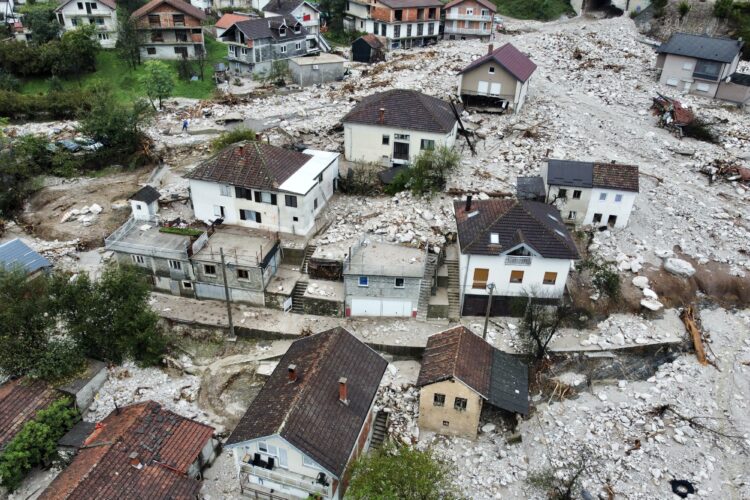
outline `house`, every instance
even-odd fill
[[[52,264],[44,257],[33,250],[17,237],[13,240],[0,244],[0,265],[7,271],[15,269],[20,269],[24,271],[29,278],[34,277],[40,274],[48,272],[52,268]]]
[[[262,9],[265,17],[268,18],[276,16],[286,17],[290,16],[302,24],[308,34],[317,37],[320,32],[320,12],[316,6],[305,0],[269,0]]]
[[[674,87],[683,92],[715,98],[720,96],[720,89],[724,86],[733,85],[732,80],[742,80],[742,76],[735,76],[744,42],[739,40],[681,33],[674,33],[667,42],[661,44],[656,50],[657,54],[656,67],[660,72],[660,84]],[[734,89],[730,87],[729,94]],[[725,88],[722,93],[728,92]]]
[[[386,50],[404,48],[418,47],[436,43],[440,34],[440,22],[442,2],[438,0],[347,0],[344,15],[344,28],[349,31],[366,32],[386,38]]]
[[[750,105],[750,74],[736,72],[720,83],[716,96],[717,99],[735,103],[741,107]]]
[[[215,25],[216,33],[216,37],[219,38],[234,24],[238,22],[248,20],[253,18],[249,14],[231,13],[226,13],[221,16],[218,20]]]
[[[289,69],[293,81],[300,86],[307,86],[340,80],[344,77],[346,70],[344,66],[346,59],[338,55],[326,53],[319,53],[314,55],[302,57],[297,57],[289,59]]]
[[[493,49],[493,45],[489,44],[487,54],[475,60],[459,72],[458,93],[462,102],[468,106],[474,106],[482,108],[498,108],[504,110],[510,107],[515,113],[519,113],[526,99],[530,79],[537,67],[530,58],[518,50],[509,42],[497,49]]]
[[[158,214],[158,201],[160,197],[160,193],[156,189],[149,185],[146,185],[128,199],[130,203],[133,217],[138,220],[150,220]]]
[[[61,396],[54,388],[42,381],[23,378],[19,378],[6,381],[0,385],[0,453],[23,427],[28,422],[36,416],[37,412],[46,408]]]
[[[79,26],[90,24],[95,25],[97,39],[103,48],[114,48],[117,40],[117,10],[115,0],[64,0],[55,10],[59,24],[67,31],[74,29]]]
[[[356,39],[351,45],[352,61],[358,62],[369,63],[379,62],[385,60],[385,39],[372,34],[366,34]]]
[[[233,452],[242,494],[256,498],[310,499],[344,499],[350,464],[368,449],[373,429],[373,407],[379,385],[388,363],[377,353],[346,330],[338,327],[294,341],[224,445]]]
[[[227,59],[231,68],[238,72],[243,71],[258,74],[268,74],[273,68],[273,63],[277,61],[283,61],[286,69],[286,59],[318,52],[319,48],[316,37],[309,36],[303,25],[290,16],[247,20],[236,22],[224,32],[220,39],[228,45],[228,55]]]
[[[494,18],[497,8],[493,2],[488,0],[452,0],[443,6],[443,12],[445,13],[443,38],[451,40],[480,39],[485,41],[490,39],[494,32]]]
[[[579,256],[574,240],[562,220],[559,211],[553,206],[538,202],[508,199],[493,199],[473,201],[469,195],[465,202],[454,202],[459,249],[460,301],[462,314],[470,316],[485,315],[490,294],[492,298],[491,315],[517,314],[515,298],[533,297],[541,302],[558,303],[564,292],[569,271]]]
[[[374,94],[363,98],[343,119],[345,158],[350,161],[372,162],[390,166],[410,163],[421,151],[435,148],[442,145],[451,147],[455,144],[458,122],[456,113],[449,103],[414,90],[395,89]]]
[[[217,440],[213,437],[214,428],[181,416],[152,401],[148,401],[116,409],[95,426],[78,450],[73,460],[39,496],[40,500],[104,498],[113,499],[152,498],[166,498],[188,500],[196,499],[199,493],[201,472],[216,456]]]
[[[187,175],[195,217],[204,221],[213,221],[220,218],[227,224],[299,235],[308,235],[315,226],[315,219],[335,191],[338,175],[338,153],[327,152],[308,149],[301,153],[258,142],[244,142],[229,146],[199,165]]]
[[[483,405],[487,404],[508,412],[524,415],[528,414],[528,366],[513,356],[498,350],[463,325],[429,336],[423,356],[416,386],[420,389],[418,423],[420,430],[472,439],[476,437]]]
[[[138,30],[144,38],[141,47],[141,58],[146,59],[169,59],[192,58],[201,53],[205,53],[205,48],[202,30],[202,22],[206,20],[206,15],[203,11],[187,2],[180,0],[152,0],[132,13],[131,18],[135,21]]]
[[[371,236],[361,238],[359,242],[353,246],[344,263],[343,273],[345,294],[345,308],[346,316],[371,316],[416,317],[419,310],[426,316],[427,303],[432,285],[436,259],[430,260],[428,251],[380,241]]]
[[[517,177],[516,190],[516,198],[520,200],[526,200],[542,202],[546,202],[546,190],[543,178],[540,176],[522,176]]]
[[[626,227],[639,190],[639,170],[637,166],[619,164],[548,159],[542,169],[542,179],[544,183],[547,203],[555,203],[567,223],[621,228]]]

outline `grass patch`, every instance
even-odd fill
[[[162,233],[173,234],[184,236],[197,237],[202,235],[204,231],[200,230],[191,228],[167,227],[161,227],[158,231]]]
[[[63,89],[70,89],[84,87],[98,81],[103,81],[111,84],[114,98],[120,103],[128,103],[138,98],[145,97],[145,92],[138,79],[144,72],[143,64],[134,70],[130,69],[114,50],[101,50],[97,57],[97,71],[82,76],[79,80],[62,80]],[[172,97],[179,97],[199,99],[206,99],[212,97],[215,86],[212,77],[214,64],[223,61],[227,54],[225,45],[206,35],[205,42],[208,56],[206,66],[205,77],[203,81],[188,81],[176,79],[176,83]],[[21,87],[21,93],[30,95],[45,94],[49,91],[50,82],[48,78],[37,78],[24,80]],[[176,76],[178,61],[164,61],[174,69]],[[197,73],[197,64],[193,63],[195,73]]]
[[[557,19],[563,15],[574,15],[574,12],[568,0],[493,0],[497,6],[499,14],[510,17],[520,19],[532,19],[546,21]]]

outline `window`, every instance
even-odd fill
[[[109,34],[107,33],[98,33],[97,36],[99,40],[108,40],[109,38]]]
[[[207,275],[215,276],[216,274],[216,266],[214,265],[204,264],[204,273]]]
[[[412,24],[407,24],[407,37],[411,37],[412,35]]]
[[[458,411],[465,411],[467,407],[467,400],[466,398],[462,398],[456,397],[454,401],[454,409]]]
[[[223,196],[231,196],[230,191],[231,187],[227,185],[220,185],[220,195]],[[240,189],[242,188],[237,188]]]
[[[181,55],[183,58],[187,58],[188,51],[187,47],[175,47],[173,52],[177,55]]]
[[[475,289],[482,289],[486,288],[489,274],[489,269],[483,268],[474,268],[472,288]]]
[[[304,466],[312,468],[318,468],[317,464],[310,459],[305,455],[303,455],[302,458],[302,462]]]
[[[435,393],[433,399],[433,405],[441,407],[444,406],[446,397],[444,394]]]
[[[214,206],[214,216],[219,217],[224,217],[224,207],[222,206]]]
[[[394,139],[397,140],[404,141],[408,141],[410,140],[410,136],[406,134],[394,134]]]
[[[616,193],[614,202],[618,203],[622,202],[623,196],[622,194],[617,194]]]
[[[392,38],[400,38],[401,34],[401,25],[395,25],[394,28],[394,37]]]
[[[685,62],[687,63],[684,63],[682,69],[687,71],[691,71],[693,68],[693,64],[689,62]]]
[[[131,257],[134,263],[141,265],[144,265],[145,263],[145,259],[143,256],[139,255],[131,255]]]
[[[269,192],[254,191],[254,201],[258,203],[265,203],[275,205],[277,204],[277,195]]]
[[[297,203],[297,197],[293,195],[285,195],[285,204],[287,207],[291,207],[295,208],[298,206]]]
[[[556,282],[557,277],[557,273],[555,272],[545,272],[543,278],[543,284],[548,285],[554,285]]]
[[[558,189],[558,198],[567,198],[567,189],[563,188],[559,188],[561,189]]]
[[[182,284],[183,288],[188,289],[192,289],[192,282],[188,281],[183,281]]]
[[[72,20],[71,18],[71,23],[73,27],[78,26],[78,20],[77,18],[73,18]]]
[[[148,21],[150,26],[160,26],[160,15],[156,14],[149,14],[148,17]]]
[[[402,20],[403,11],[400,9],[396,9],[394,12],[396,21],[402,21],[403,19]]]
[[[600,193],[599,197],[599,201],[606,201],[607,197],[607,193]]]
[[[390,141],[390,136],[388,135],[383,135],[382,138],[382,145],[389,145]]]
[[[296,216],[293,217],[293,222],[298,222],[298,217]]]
[[[673,86],[677,86],[679,82],[678,78],[674,77],[670,78],[668,78],[666,82],[666,85]]]
[[[83,8],[83,3],[81,2],[77,2],[77,6],[79,10],[83,10],[84,6]]]
[[[422,36],[424,31],[424,24],[420,23],[418,24],[417,25],[417,34],[418,36]]]
[[[154,47],[150,47],[146,48],[147,55],[155,55],[156,53],[156,49]]]
[[[138,211],[142,210],[142,205],[140,203],[136,203],[136,208]]]
[[[573,199],[580,199],[582,194],[582,191],[580,190],[574,190],[573,193]]]
[[[278,448],[278,465],[283,468],[288,468],[288,463],[287,450],[284,448]]]
[[[386,36],[387,25],[384,23],[382,24],[381,25],[381,36]]]
[[[261,223],[262,221],[261,214],[258,212],[250,210],[240,209],[239,211],[240,219],[243,220],[253,221],[257,223]]]
[[[705,60],[697,60],[694,71],[693,76],[694,77],[712,80],[718,80],[719,75],[721,71],[722,64],[718,62]]]
[[[283,54],[287,52],[287,48],[286,45],[282,45],[281,47],[280,45],[280,52]]]
[[[428,23],[428,35],[430,35],[434,34],[434,24],[436,23]]]
[[[369,280],[368,276],[359,276],[358,281],[358,286],[361,287],[368,287],[369,285]]]
[[[422,138],[420,148],[421,146],[421,150],[434,150],[435,148],[435,141],[433,140],[423,139]]]
[[[321,173],[316,177],[316,181],[319,183],[322,183],[323,179],[323,174]]]
[[[170,260],[168,261],[170,269],[177,270],[181,270],[181,262],[179,261],[174,260]]]
[[[404,288],[405,284],[405,282],[404,278],[395,278],[394,283],[394,287],[397,288]]]
[[[572,220],[576,219],[577,213],[576,211],[569,211],[567,219]]]
[[[249,271],[245,269],[237,269],[237,278],[243,280],[249,280]]]
[[[298,34],[301,32],[301,24],[297,24],[296,26],[295,24],[294,31],[297,35]],[[301,43],[296,44],[299,46],[300,44]]]
[[[490,74],[494,74],[495,72],[495,68],[494,66],[490,66],[488,69],[488,73]]]
[[[235,187],[235,197],[245,199],[249,200],[253,200],[252,191],[248,189],[240,187]]]
[[[259,442],[258,445],[258,450],[262,452],[267,453],[268,451],[267,444],[264,442]]]
[[[96,10],[97,8],[97,4],[95,3],[90,3],[90,7],[92,10]]]
[[[184,15],[182,14],[175,14],[171,17],[173,17],[173,22],[175,26],[180,26],[184,25],[185,19]]]
[[[499,244],[499,234],[497,233],[491,233],[490,236],[490,243],[493,244]]]
[[[95,21],[96,25],[103,26],[104,24],[104,19],[100,17],[96,18],[95,17]]]
[[[514,283],[519,284],[523,282],[524,272],[524,271],[513,270],[511,273],[510,279],[510,283]]]
[[[449,427],[449,421],[442,421],[442,425],[445,427]]]
[[[602,214],[600,213],[595,213],[592,221],[594,223],[600,223],[602,219]]]
[[[316,197],[314,200],[314,209],[315,211],[318,207],[318,200]]]
[[[295,46],[295,50],[300,50],[301,48],[301,42],[296,42]]]
[[[698,83],[696,86],[696,90],[702,92],[707,92],[710,90],[710,86],[708,84],[704,83]]]

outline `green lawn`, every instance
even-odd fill
[[[574,13],[568,0],[493,0],[497,6],[499,14],[518,19],[535,19],[545,21],[553,20],[558,18],[564,14],[570,14]]]
[[[79,85],[85,86],[97,80],[105,81],[111,83],[116,97],[119,102],[131,102],[136,98],[146,96],[139,82],[139,77],[143,72],[143,66],[132,71],[127,64],[120,59],[116,51],[112,50],[101,50],[97,58],[97,71],[83,76],[79,82],[75,80],[63,80],[63,86],[67,88]],[[212,78],[213,72],[213,65],[224,60],[227,54],[226,46],[211,37],[206,36],[205,42],[208,54],[204,81],[186,81],[177,79],[175,69],[175,79],[176,83],[173,96],[190,98],[203,99],[211,97],[215,86]],[[49,80],[40,78],[23,81],[21,92],[26,94],[47,93],[49,86]],[[165,61],[176,68],[177,61]],[[197,66],[193,63],[196,74]]]

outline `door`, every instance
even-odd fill
[[[499,83],[491,83],[490,90],[490,95],[497,96],[499,96],[501,92],[501,84]]]
[[[381,301],[377,299],[367,299],[361,298],[359,299],[352,299],[351,314],[353,316],[380,316],[381,312]]]
[[[392,300],[382,300],[382,316],[391,317],[407,317],[411,316],[411,311],[412,309],[410,301]]]
[[[486,81],[478,81],[477,93],[481,95],[485,95],[488,93],[489,83]]]
[[[206,299],[210,299],[225,300],[225,293],[223,285],[217,285],[202,283],[195,283],[195,290],[197,298]],[[230,301],[231,299],[231,288],[230,290]]]
[[[409,143],[403,142],[394,142],[394,146],[393,157],[394,160],[409,161]]]
[[[608,220],[607,225],[610,227],[614,227],[616,223],[617,219],[617,216],[615,215],[610,215],[608,218]]]

